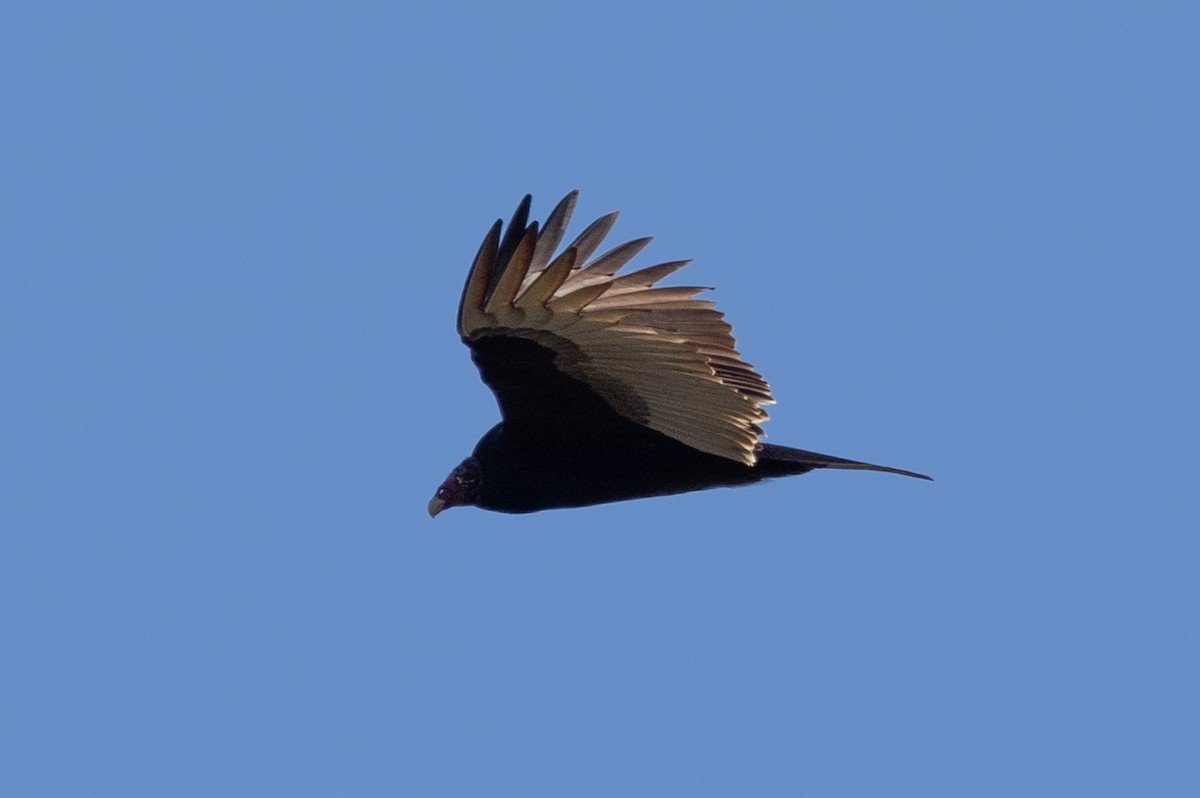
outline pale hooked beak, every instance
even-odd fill
[[[431,517],[435,517],[444,509],[446,505],[445,501],[435,495],[428,503],[428,512]]]

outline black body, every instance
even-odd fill
[[[768,478],[799,474],[825,467],[889,471],[914,476],[922,475],[770,444],[761,444],[754,467],[701,452],[647,427],[622,417],[585,384],[564,375],[553,367],[554,352],[523,338],[493,336],[467,342],[483,379],[493,389],[505,419],[481,438],[472,455],[481,467],[480,483],[472,504],[486,509],[517,514],[553,508],[573,507],[754,483]]]

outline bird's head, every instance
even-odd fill
[[[453,470],[438,489],[428,505],[428,512],[432,518],[448,507],[475,504],[482,478],[482,472],[479,461],[472,457],[468,457]]]

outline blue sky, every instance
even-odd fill
[[[3,795],[702,795],[945,796],[1200,795],[1200,543],[1195,490],[1200,190],[1200,13],[1194,4],[1000,4],[428,4],[9,4],[0,14],[0,367],[0,746]],[[427,498],[498,414],[454,332],[454,312],[469,261],[489,225],[531,191],[538,219],[570,188],[582,189],[576,224],[620,208],[615,238],[658,237],[639,263],[694,257],[679,282],[713,285],[745,355],[774,386],[770,441],[929,472],[934,484],[876,474],[820,473],[755,487],[516,517],[459,508],[429,520]]]

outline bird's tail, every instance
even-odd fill
[[[875,471],[895,474],[932,481],[932,477],[917,472],[840,458],[804,450],[770,444],[760,444],[757,453],[757,467],[771,471],[778,470],[780,474],[799,473],[820,468]]]

